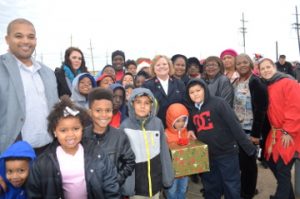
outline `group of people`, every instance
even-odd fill
[[[0,58],[0,198],[138,198],[159,198],[162,190],[167,199],[184,198],[188,187],[188,176],[174,177],[169,147],[170,143],[187,144],[190,139],[196,139],[208,145],[210,171],[200,174],[206,199],[216,199],[224,196],[228,199],[252,199],[256,193],[257,172],[257,145],[261,145],[266,160],[277,181],[277,187],[271,199],[295,199],[291,179],[291,169],[300,151],[300,97],[299,86],[289,69],[280,69],[270,58],[260,58],[256,64],[247,54],[238,54],[234,49],[227,49],[221,52],[220,56],[210,56],[200,61],[194,57],[188,58],[181,54],[174,55],[171,59],[164,55],[156,55],[152,60],[144,59],[137,61],[125,59],[125,53],[119,50],[112,52],[112,64],[106,66],[95,76],[89,73],[85,63],[84,54],[79,48],[71,47],[66,50],[63,65],[53,71],[43,64],[34,60],[32,56],[36,45],[36,32],[33,24],[28,20],[19,18],[8,23],[6,41],[10,50]],[[286,62],[279,61],[282,66]]]

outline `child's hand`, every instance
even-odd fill
[[[0,194],[1,196],[2,192],[6,192],[7,191],[7,187],[5,181],[4,180],[0,175]]]
[[[197,139],[194,132],[190,130],[189,132],[188,130],[188,136],[187,134],[188,139],[191,139],[196,140]]]

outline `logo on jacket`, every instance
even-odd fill
[[[197,128],[197,132],[201,131],[202,130],[207,130],[212,129],[214,128],[213,124],[211,120],[210,113],[210,111],[206,111],[204,112],[203,112],[199,114],[194,116],[193,118],[193,122]]]

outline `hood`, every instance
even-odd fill
[[[7,184],[10,191],[12,192],[16,192],[21,188],[14,188],[9,182],[6,178],[5,169],[5,159],[8,158],[29,158],[31,161],[32,162],[36,157],[35,153],[33,149],[27,142],[23,141],[18,141],[10,146],[7,150],[2,153],[0,157],[0,174],[4,179]]]
[[[118,83],[113,83],[115,84],[111,84],[109,87],[113,92],[117,89],[119,89],[123,90],[124,95],[122,96],[124,96],[123,99],[123,103],[125,103],[126,94],[125,89],[122,85]]]
[[[199,85],[204,88],[205,95],[203,104],[204,104],[209,100],[210,96],[210,95],[207,84],[206,83],[204,80],[197,78],[195,79],[191,79],[188,83],[186,87],[186,93],[187,101],[189,106],[194,106],[194,102],[190,99],[189,93],[189,89],[190,87],[195,85]]]
[[[173,133],[173,131],[177,132],[177,131],[174,127],[175,122],[179,119],[183,117],[184,117],[188,118],[189,114],[187,108],[183,105],[179,103],[175,103],[171,105],[170,105],[167,110],[166,115],[166,121],[167,129],[171,130]],[[187,118],[184,128],[188,127],[187,126],[188,119]]]
[[[87,73],[82,73],[78,75],[74,78],[74,79],[72,83],[72,93],[71,97],[74,101],[78,102],[79,101],[84,101],[84,102],[86,101],[86,97],[80,94],[79,91],[78,87],[79,81],[85,77],[87,77],[91,80],[92,84],[93,89],[94,88],[96,87],[96,83],[94,78],[91,74]]]
[[[150,114],[148,118],[151,118],[155,116],[157,112],[157,102],[153,94],[149,89],[143,88],[134,88],[132,92],[130,97],[128,101],[128,106],[129,118],[132,120],[136,121],[136,118],[133,106],[133,102],[137,96],[145,95],[149,96],[153,103],[152,102],[151,110]]]

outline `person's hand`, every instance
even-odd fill
[[[188,139],[191,139],[196,140],[197,139],[195,135],[194,131],[190,131],[192,130],[188,131],[188,136],[187,134]]]
[[[6,192],[7,191],[7,187],[5,182],[3,178],[0,176],[0,196],[2,193],[2,191]]]
[[[260,141],[260,139],[255,137],[250,136],[250,140],[253,144],[258,145]]]
[[[294,141],[292,137],[288,134],[283,134],[281,138],[281,141],[284,148],[287,148],[289,145],[294,143]]]

